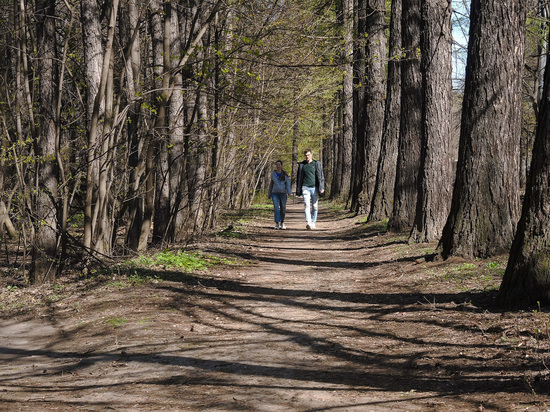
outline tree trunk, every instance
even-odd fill
[[[197,87],[197,111],[198,115],[197,122],[197,128],[194,133],[190,147],[190,159],[188,171],[189,180],[188,184],[190,208],[190,229],[194,232],[200,230],[203,226],[205,216],[204,209],[206,182],[207,163],[208,133],[207,129],[208,121],[207,98],[206,94],[202,87]]]
[[[10,218],[6,207],[3,201],[0,199],[0,237],[7,233],[10,238],[16,238],[18,234]]]
[[[103,70],[103,63],[104,57],[101,28],[99,2],[92,0],[82,0],[81,5],[81,20],[84,60],[83,70],[84,69],[86,88],[86,100],[85,119],[87,131],[92,128],[95,102],[100,90],[100,86]],[[96,121],[94,133],[88,135],[88,157],[86,185],[85,218],[84,246],[89,249],[93,248],[94,239],[93,204],[96,204],[97,189],[99,177],[99,158],[96,145],[97,137],[102,135],[102,122]],[[102,98],[98,103],[96,115],[98,119],[104,115],[104,102]]]
[[[508,263],[497,298],[497,303],[502,306],[511,307],[550,303],[550,226],[550,186],[548,178],[550,171],[550,67],[546,66],[544,85],[538,119],[538,123],[529,178],[521,215],[514,240],[511,249]]]
[[[420,26],[421,22],[420,9],[420,0],[404,0],[402,7],[402,45],[405,55],[402,62],[401,75],[401,111],[400,134],[393,208],[392,215],[388,224],[390,229],[398,231],[412,226],[414,222],[418,189],[418,181],[420,170],[422,127],[422,82],[420,70]]]
[[[184,163],[184,133],[185,121],[184,110],[183,77],[181,71],[174,74],[173,87],[173,91],[169,102],[168,111],[170,142],[171,148],[169,152],[169,182],[170,204],[170,225],[168,231],[168,239],[175,242],[177,239],[176,234],[179,227],[183,224],[181,211],[184,207],[183,200],[184,196],[183,194],[184,188],[182,183]],[[182,34],[180,30],[180,15],[174,11],[172,14],[172,38],[171,42],[172,54],[180,53],[182,49],[181,42]]]
[[[333,151],[335,160],[333,170],[333,179],[331,183],[331,199],[336,199],[340,198],[343,166],[343,160],[342,133],[343,106],[342,101],[342,91],[340,91],[335,98],[335,103],[336,109],[334,115],[335,130],[333,142]]]
[[[343,82],[341,103],[342,107],[342,126],[339,143],[339,150],[341,161],[339,164],[340,170],[339,176],[340,180],[339,184],[334,187],[331,196],[333,197],[347,200],[350,194],[351,185],[352,163],[352,148],[354,143],[353,108],[353,25],[353,0],[342,0],[341,21],[344,33],[342,55]]]
[[[103,127],[100,117],[104,111],[105,103],[105,97],[111,71],[111,63],[113,44],[115,33],[118,9],[118,0],[113,0],[110,12],[109,26],[107,36],[107,41],[104,49],[101,69],[100,70],[100,80],[98,86],[97,91],[93,97],[93,105],[91,113],[87,113],[91,116],[88,132],[87,161],[86,194],[84,209],[84,247],[89,251],[95,250],[96,246],[94,243],[97,239],[96,226],[101,205],[97,201],[97,193],[99,182],[99,163],[100,156],[98,156],[100,146],[98,142],[105,137],[103,133]],[[97,45],[94,44],[87,53],[97,53]],[[88,75],[93,77],[91,81],[95,81],[97,73],[89,72]],[[88,56],[87,59],[93,59],[95,56]],[[90,108],[88,105],[87,109],[89,112]]]
[[[140,165],[141,143],[142,134],[140,128],[142,116],[141,103],[138,97],[142,91],[140,40],[138,27],[139,23],[139,11],[135,0],[130,0],[128,4],[128,18],[121,20],[129,26],[120,26],[124,34],[123,39],[128,49],[128,58],[126,67],[127,87],[127,99],[130,106],[128,115],[129,121],[127,125],[128,153],[128,194],[126,198],[124,208],[127,213],[127,232],[124,242],[126,247],[131,250],[137,250],[142,216],[142,202],[139,195],[140,189],[139,187],[143,169]]]
[[[470,258],[485,257],[507,252],[511,245],[519,215],[519,151],[521,116],[521,85],[522,79],[526,8],[525,0],[473,0],[471,6],[470,31],[457,172],[450,214],[444,229],[438,250],[446,258],[452,255]]]
[[[156,93],[157,113],[152,141],[155,147],[155,159],[154,166],[151,172],[156,180],[154,190],[155,196],[152,244],[159,244],[166,239],[170,220],[170,178],[169,153],[171,146],[168,124],[168,106],[172,96],[170,73],[172,64],[171,59],[172,54],[171,43],[174,36],[172,30],[174,29],[173,18],[177,19],[177,15],[172,11],[172,2],[164,2],[163,7],[163,12],[154,13],[152,20],[153,46],[153,56],[155,67],[155,79],[161,79],[155,82],[158,92]],[[160,3],[157,7],[161,7]]]
[[[323,148],[322,164],[325,171],[325,180],[326,182],[325,187],[327,188],[331,187],[331,183],[333,179],[334,161],[333,141],[334,133],[334,123],[332,117],[331,119],[326,112],[324,116],[324,128],[327,132],[322,142]]]
[[[422,57],[421,68],[423,80],[422,145],[422,170],[419,183],[415,222],[409,240],[417,242],[427,242],[439,240],[449,212],[454,177],[453,166],[451,115],[452,106],[451,49],[452,42],[451,25],[452,6],[450,0],[423,0],[422,10],[423,26],[421,43]]]
[[[352,206],[355,212],[368,215],[370,211],[376,179],[377,169],[383,132],[385,101],[386,75],[385,58],[386,49],[385,24],[385,0],[379,0],[371,1],[359,0],[358,38],[364,39],[364,45],[359,41],[361,52],[359,56],[364,55],[364,72],[358,81],[365,86],[357,89],[359,93],[364,93],[356,101],[361,104],[357,108],[357,125],[356,148],[357,158],[355,171],[357,175],[353,193]]]
[[[299,120],[296,116],[294,119],[292,137],[292,156],[291,179],[291,187],[295,189],[296,187],[297,176],[298,164],[298,159],[299,155],[298,150],[299,124]]]
[[[369,217],[369,221],[379,221],[390,217],[393,209],[393,203],[396,173],[396,168],[400,126],[401,106],[401,6],[401,1],[392,1],[391,8],[388,72],[383,131],[380,154],[378,161],[377,174]]]
[[[45,0],[37,4],[37,16],[39,16],[37,41],[39,90],[40,138],[37,144],[37,155],[38,161],[37,171],[36,220],[36,235],[34,240],[30,280],[34,284],[41,284],[52,281],[56,278],[58,265],[56,257],[57,253],[57,225],[58,180],[56,150],[56,142],[58,130],[56,115],[58,74],[56,52],[55,11],[55,0]]]

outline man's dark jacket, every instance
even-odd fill
[[[315,160],[311,160],[315,163],[315,186],[318,193],[325,190],[325,180],[321,163]],[[303,166],[308,162],[305,160],[298,163],[298,167],[296,187],[296,196],[302,196],[302,186],[304,177],[304,173]]]

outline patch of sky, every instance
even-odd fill
[[[467,56],[468,37],[470,16],[469,18],[470,4],[470,0],[452,0],[453,13],[452,20],[452,29],[453,41],[452,54],[453,88],[461,90],[463,89]]]

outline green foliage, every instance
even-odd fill
[[[170,268],[175,268],[189,272],[206,269],[208,267],[217,264],[227,264],[231,263],[228,259],[207,255],[200,252],[187,252],[180,250],[174,252],[170,250],[165,250],[151,256],[143,255],[131,260],[127,262],[128,265],[134,267],[141,267],[162,266]]]
[[[491,261],[486,264],[486,267],[489,269],[496,269],[501,267],[501,262]]]

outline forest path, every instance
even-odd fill
[[[94,288],[91,284],[44,307],[39,313],[20,315],[0,322],[0,360],[5,366],[0,369],[0,410],[235,411],[408,411],[542,410],[549,400],[546,394],[534,394],[526,388],[525,371],[517,366],[525,362],[525,350],[535,351],[533,345],[515,346],[499,341],[503,329],[489,330],[502,315],[487,311],[487,295],[456,291],[455,285],[435,286],[431,281],[443,264],[424,260],[434,245],[407,246],[404,235],[378,234],[375,225],[366,230],[361,219],[323,208],[316,230],[306,231],[302,205],[288,201],[287,230],[274,230],[272,220],[264,217],[244,225],[245,238],[226,238],[203,245],[207,251],[237,255],[252,262],[183,278],[176,272],[164,272],[180,278],[130,286],[118,279]]]

